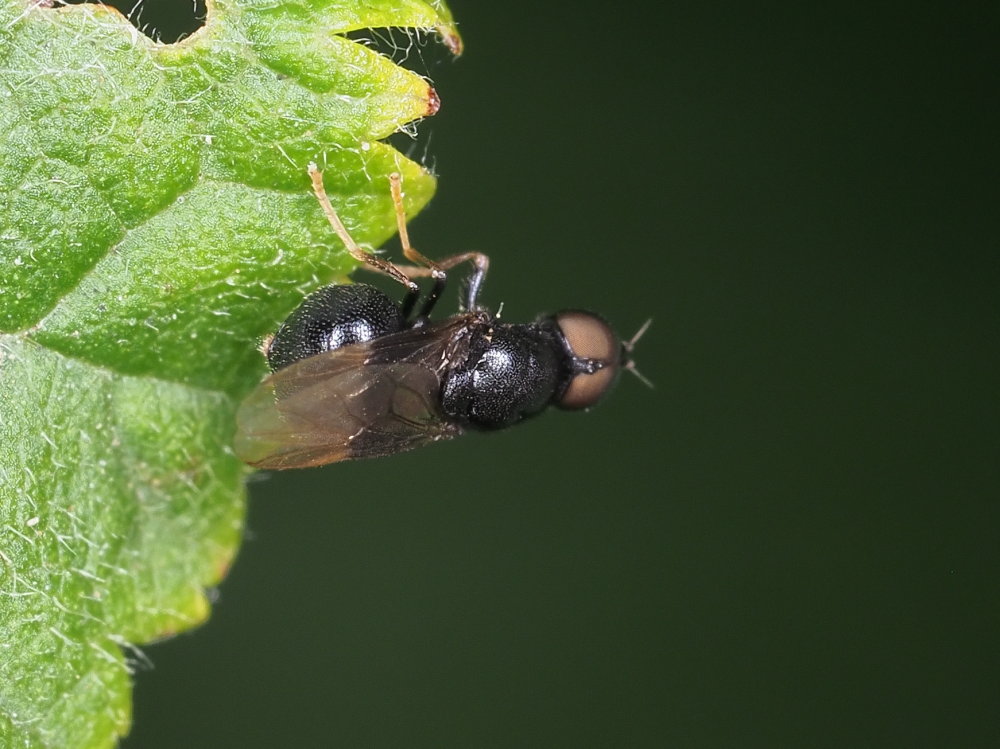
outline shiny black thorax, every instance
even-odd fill
[[[541,412],[564,387],[569,370],[561,341],[553,324],[543,322],[528,324],[481,323],[470,337],[467,359],[455,365],[443,376],[441,401],[444,412],[462,425],[478,429],[499,429]]]
[[[544,410],[565,389],[572,372],[571,358],[555,323],[545,319],[531,324],[503,324],[484,312],[468,312],[434,325],[420,318],[408,323],[400,306],[375,287],[360,284],[327,286],[311,294],[280,327],[267,349],[268,364],[274,372],[302,359],[358,344],[370,345],[372,361],[379,359],[381,346],[399,352],[401,337],[406,336],[414,351],[448,352],[446,356],[429,356],[422,363],[436,371],[440,382],[439,403],[445,418],[465,428],[485,430],[504,428]],[[435,347],[420,340],[437,336],[450,337]]]

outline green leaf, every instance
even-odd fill
[[[447,8],[437,0],[224,0],[210,3],[206,26],[173,46],[151,42],[114,10],[92,5],[51,8],[24,0],[0,0],[0,747],[111,747],[130,723],[130,647],[198,624],[209,614],[205,587],[218,583],[233,559],[242,531],[245,469],[231,453],[235,406],[264,370],[256,345],[308,291],[354,268],[310,193],[306,165],[314,160],[323,168],[331,198],[358,242],[376,246],[395,229],[386,176],[402,172],[411,216],[432,197],[434,179],[379,140],[437,109],[437,98],[425,80],[343,35],[368,26],[436,30],[456,52],[459,42]]]

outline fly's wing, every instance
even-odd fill
[[[440,407],[440,379],[436,372],[448,339],[449,328],[429,328],[405,332],[300,360],[268,376],[242,404],[237,414],[236,455],[245,462],[268,470],[307,467],[356,458],[385,456],[459,434],[460,428],[447,420]]]

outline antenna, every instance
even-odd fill
[[[626,361],[623,365],[623,368],[629,371],[648,387],[654,390],[654,384],[638,370],[631,356],[636,344],[646,332],[650,326],[653,320],[649,317],[645,322],[630,339],[621,345],[626,355]]]

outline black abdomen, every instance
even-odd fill
[[[299,360],[351,344],[367,342],[379,337],[403,330],[406,326],[399,305],[375,287],[360,284],[326,286],[309,295],[281,326],[275,335],[267,352],[268,364],[274,372]]]

